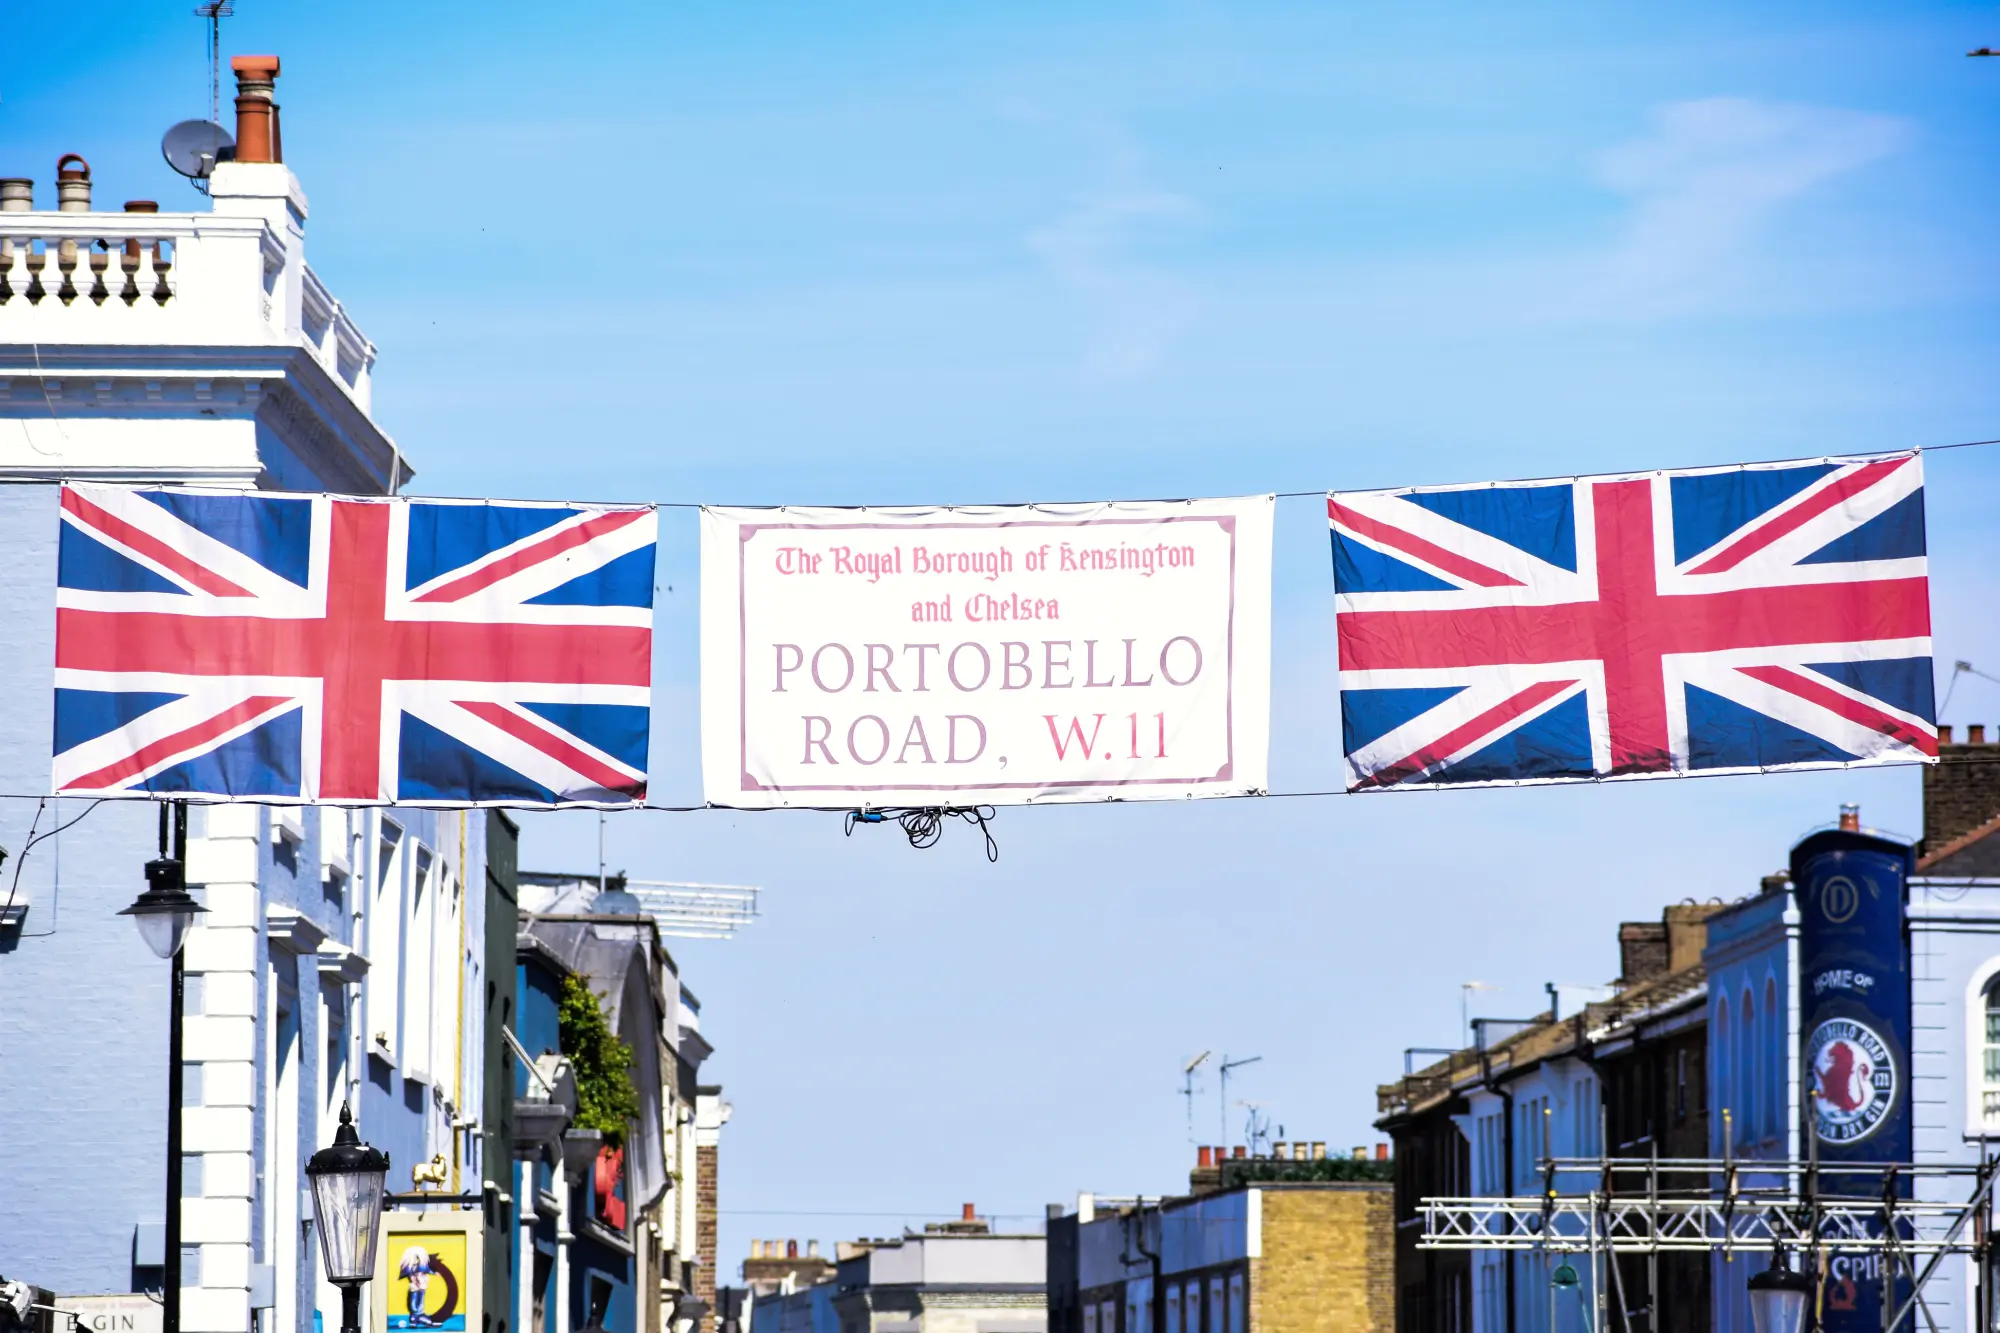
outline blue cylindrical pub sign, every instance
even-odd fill
[[[1800,919],[1801,1061],[1805,1115],[1822,1164],[1910,1162],[1913,1150],[1910,1077],[1912,1006],[1906,922],[1907,884],[1914,865],[1913,849],[1904,843],[1850,828],[1813,833],[1793,848],[1789,865]],[[1881,1328],[1882,1267],[1875,1253],[1834,1250],[1829,1255],[1823,1326],[1829,1332]],[[1880,1196],[1882,1178],[1835,1173],[1821,1181],[1824,1193]]]

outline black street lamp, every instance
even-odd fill
[[[185,981],[182,947],[197,915],[205,910],[185,889],[186,804],[178,801],[160,804],[159,856],[145,865],[147,887],[121,915],[132,916],[145,942],[159,957],[170,960],[169,1069],[166,1139],[167,1169],[163,1252],[162,1333],[180,1333],[182,1166],[183,1020]],[[169,843],[170,814],[173,840]]]
[[[304,1166],[311,1185],[316,1225],[320,1235],[325,1278],[342,1289],[343,1307],[341,1333],[359,1333],[359,1287],[373,1277],[389,1156],[358,1139],[349,1106],[343,1104],[334,1143],[314,1153]]]
[[[1757,1333],[1802,1333],[1809,1301],[1815,1289],[1810,1278],[1789,1268],[1782,1246],[1774,1244],[1772,1262],[1768,1269],[1751,1277],[1747,1283],[1753,1326]]]

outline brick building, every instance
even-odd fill
[[[1390,1163],[1312,1156],[1301,1143],[1295,1156],[1221,1159],[1204,1147],[1187,1196],[1101,1208],[1092,1196],[1081,1197],[1075,1214],[1051,1215],[1048,1284],[1055,1333],[1212,1333],[1388,1333],[1395,1319],[1393,1208]]]
[[[1919,851],[1927,874],[1963,877],[2000,876],[2000,838],[1991,836],[2000,832],[2000,735],[1989,741],[1984,725],[1967,726],[1964,742],[1954,744],[1952,727],[1940,727],[1939,763],[1925,768],[1923,776],[1924,806],[1923,840]]]

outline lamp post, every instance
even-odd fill
[[[1789,1268],[1782,1246],[1774,1244],[1772,1262],[1768,1269],[1751,1277],[1747,1284],[1752,1321],[1756,1333],[1802,1333],[1809,1300],[1814,1292],[1814,1285],[1810,1278]]]
[[[359,1140],[348,1105],[343,1104],[334,1143],[314,1153],[304,1166],[311,1187],[316,1226],[320,1236],[326,1280],[341,1287],[343,1303],[341,1333],[360,1333],[359,1289],[374,1273],[386,1174],[390,1165],[388,1155]]]
[[[162,1333],[180,1333],[182,1149],[183,1019],[185,984],[182,947],[196,916],[205,910],[186,890],[185,879],[186,804],[178,801],[160,805],[159,856],[145,865],[147,887],[121,915],[132,916],[144,941],[158,957],[170,960],[169,1068],[166,1138],[167,1170],[163,1252]]]

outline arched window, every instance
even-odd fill
[[[1720,998],[1717,1003],[1713,1032],[1713,1048],[1711,1052],[1710,1104],[1718,1110],[1731,1104],[1733,1078],[1730,1009],[1726,998]],[[1711,1127],[1715,1142],[1722,1144],[1726,1142],[1720,1115],[1716,1114]]]
[[[1738,1054],[1738,1090],[1733,1098],[1738,1145],[1746,1145],[1755,1141],[1757,1109],[1761,1102],[1759,1094],[1759,1077],[1762,1063],[1755,1024],[1755,1009],[1750,993],[1746,990],[1741,996],[1737,1035]]]
[[[2000,1130],[2000,976],[1987,984],[1984,996],[1984,1018],[1982,1059],[1981,1100],[1982,1120],[1987,1131]]]
[[[1766,1106],[1762,1132],[1766,1139],[1779,1139],[1784,1132],[1781,1121],[1785,1113],[1787,1099],[1783,1094],[1784,1079],[1778,1072],[1786,1068],[1787,1062],[1782,1053],[1786,1049],[1778,1006],[1774,979],[1767,978],[1764,994],[1763,1013],[1768,1035],[1763,1044],[1770,1066],[1767,1079]]]

